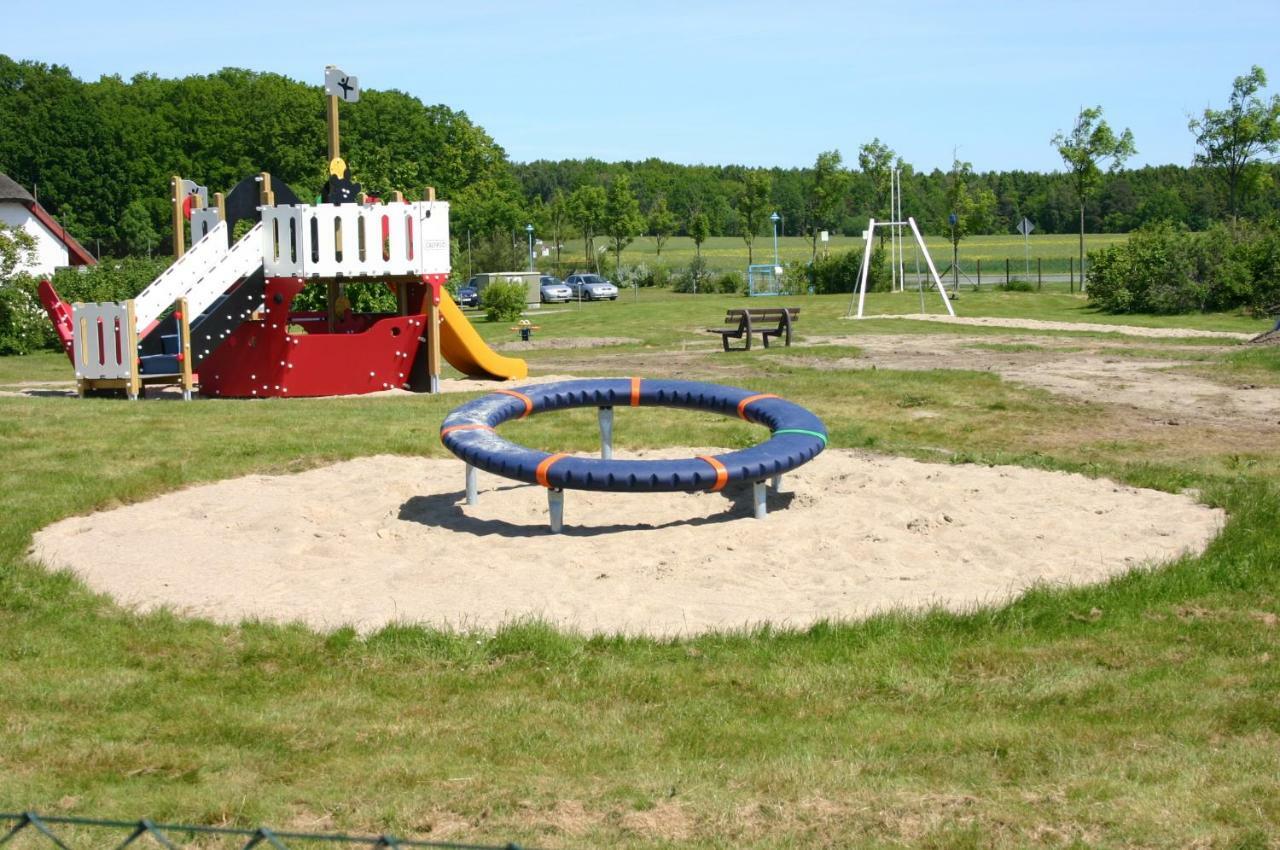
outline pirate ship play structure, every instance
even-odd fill
[[[296,397],[368,393],[393,388],[438,392],[442,357],[468,376],[501,379],[526,377],[526,362],[493,353],[443,287],[450,269],[448,202],[438,201],[429,187],[422,201],[406,203],[398,193],[386,203],[361,195],[338,151],[338,101],[358,99],[353,77],[328,73],[330,175],[319,204],[303,204],[290,189],[264,173],[244,180],[209,204],[207,190],[179,177],[172,178],[175,261],[134,300],[67,305],[46,280],[40,287],[41,299],[74,366],[80,393],[114,389],[136,399],[147,385],[179,386],[187,399],[197,387],[202,395],[217,397]],[[374,282],[395,294],[395,313],[352,313],[345,291],[349,284]],[[307,285],[320,285],[327,308],[321,311],[292,310],[294,301]],[[240,221],[248,231],[233,241]],[[186,250],[189,218],[192,244]]]

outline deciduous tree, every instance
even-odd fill
[[[753,264],[753,243],[767,219],[772,183],[769,173],[762,171],[750,171],[745,176],[737,200],[736,209],[738,214],[742,237],[748,248],[748,265]]]
[[[677,221],[675,216],[668,207],[665,197],[659,197],[655,202],[649,216],[649,228],[654,237],[657,251],[657,256],[660,257],[663,246],[677,228]]]
[[[1259,158],[1263,153],[1275,154],[1280,148],[1280,95],[1273,95],[1268,102],[1258,93],[1268,84],[1262,67],[1254,65],[1248,74],[1235,78],[1228,108],[1221,110],[1205,109],[1201,118],[1190,120],[1189,127],[1201,149],[1195,156],[1196,163],[1214,170],[1220,174],[1227,185],[1229,214],[1235,223],[1241,197],[1257,184],[1263,173],[1257,166]]]
[[[603,221],[604,231],[613,243],[616,267],[621,269],[621,254],[623,249],[633,241],[634,237],[642,231],[644,224],[638,202],[631,191],[629,178],[624,174],[619,174],[614,179],[607,192]]]
[[[946,201],[950,211],[948,215],[949,236],[953,246],[953,281],[958,287],[958,246],[960,241],[969,235],[986,231],[989,227],[996,200],[993,192],[985,187],[970,185],[975,181],[971,164],[954,159],[946,187]]]
[[[710,234],[710,224],[708,218],[704,213],[698,212],[692,218],[689,225],[689,234],[695,243],[696,256],[701,260],[700,247]]]
[[[849,174],[842,166],[842,157],[838,150],[824,151],[818,155],[806,188],[806,215],[811,245],[811,264],[816,257],[816,248],[819,231],[832,229],[845,207],[849,182]]]
[[[584,239],[585,267],[591,267],[595,252],[594,237],[599,233],[604,217],[607,200],[606,191],[598,185],[583,185],[573,191],[568,200],[569,215],[574,224],[582,234]]]
[[[1051,141],[1059,153],[1071,174],[1079,209],[1079,253],[1082,287],[1084,279],[1084,216],[1086,199],[1097,187],[1101,179],[1100,163],[1109,162],[1109,172],[1118,169],[1126,159],[1136,153],[1132,132],[1127,127],[1118,137],[1102,117],[1102,107],[1081,108],[1074,127],[1068,135],[1058,131]]]

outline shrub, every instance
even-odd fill
[[[57,343],[53,328],[39,300],[37,293],[37,280],[27,275],[18,275],[6,281],[0,281],[0,355],[16,355],[27,354],[40,349],[55,347]]]
[[[730,271],[726,271],[710,279],[707,284],[706,292],[716,292],[724,294],[734,294],[745,291],[746,287],[744,279],[740,273]]]
[[[686,270],[672,276],[672,288],[674,292],[686,293],[709,292],[708,286],[710,274],[707,268],[706,260],[696,255]]]
[[[1218,224],[1199,236],[1164,223],[1135,232],[1128,241],[1090,254],[1088,298],[1103,309],[1113,312],[1181,313],[1197,310],[1223,310],[1244,307],[1260,310],[1280,297],[1280,285],[1276,276],[1280,269],[1280,234],[1274,225],[1239,225],[1233,228]]]
[[[107,259],[97,265],[58,269],[51,281],[61,298],[69,303],[82,302],[123,301],[135,297],[168,267],[173,260],[169,256],[153,259],[143,258]]]
[[[814,263],[809,278],[815,292],[821,294],[855,292],[859,281],[864,251],[851,250],[824,258],[818,258]],[[868,291],[888,291],[891,286],[891,277],[883,246],[878,245],[872,250],[868,286]]]
[[[519,318],[526,308],[526,286],[518,282],[509,282],[495,281],[488,284],[480,293],[480,306],[485,310],[486,318],[490,321],[513,321]]]
[[[1035,285],[1029,281],[1024,280],[1017,278],[1013,278],[1005,282],[998,284],[997,289],[1010,292],[1031,292],[1035,291]]]

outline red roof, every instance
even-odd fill
[[[47,229],[64,244],[68,251],[70,266],[96,265],[98,261],[37,202],[33,201],[24,205],[35,217]]]
[[[6,175],[0,173],[0,200],[20,203],[52,234],[62,242],[68,251],[70,265],[95,265],[98,261],[70,234],[22,187]]]

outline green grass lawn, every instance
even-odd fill
[[[855,354],[859,335],[916,334],[928,346],[934,323],[843,320],[848,296],[800,297],[802,335],[850,338],[814,347],[815,365],[801,366],[774,349],[741,355],[750,383],[812,407],[829,425],[833,447],[866,448],[943,462],[1012,463],[1078,472],[1171,491],[1190,489],[1229,512],[1230,523],[1205,554],[1082,589],[1041,588],[1006,606],[961,615],[938,612],[666,641],[576,636],[528,622],[491,634],[442,632],[405,623],[367,636],[261,623],[221,626],[164,613],[136,615],[90,593],[72,575],[50,575],[25,557],[34,531],[53,521],[248,472],[288,472],[374,452],[445,457],[436,435],[443,415],[465,397],[175,403],[0,396],[0,808],[213,824],[370,832],[556,847],[1274,847],[1280,816],[1280,533],[1279,447],[1245,459],[1228,438],[1134,436],[1120,412],[1007,383],[987,371],[830,371],[821,362]],[[719,346],[707,328],[744,299],[641,291],[638,299],[541,311],[537,338],[618,337],[636,341],[619,347],[530,351],[533,374],[568,363],[580,374],[660,370],[673,352]],[[961,313],[1222,330],[1262,331],[1266,323],[1243,316],[1105,317],[1069,295],[980,292],[956,302]],[[588,450],[597,440],[591,416],[541,417],[509,425],[511,438],[534,446]],[[1280,374],[1274,348],[1212,351],[1196,368],[1231,381]],[[687,419],[632,410],[617,440],[630,448],[687,443]],[[62,354],[0,359],[0,387],[72,377]],[[734,446],[756,436],[745,424],[724,419],[698,438]],[[181,541],[138,540],[139,558],[181,558]],[[912,295],[873,295],[874,312],[909,312],[919,302]],[[686,367],[694,378],[718,379],[725,357],[710,352]],[[480,324],[486,339],[509,341],[509,323]],[[1019,336],[1015,329],[963,328],[967,336]],[[1135,348],[1159,352],[1176,340],[1134,338]],[[923,404],[936,416],[911,417]]]

